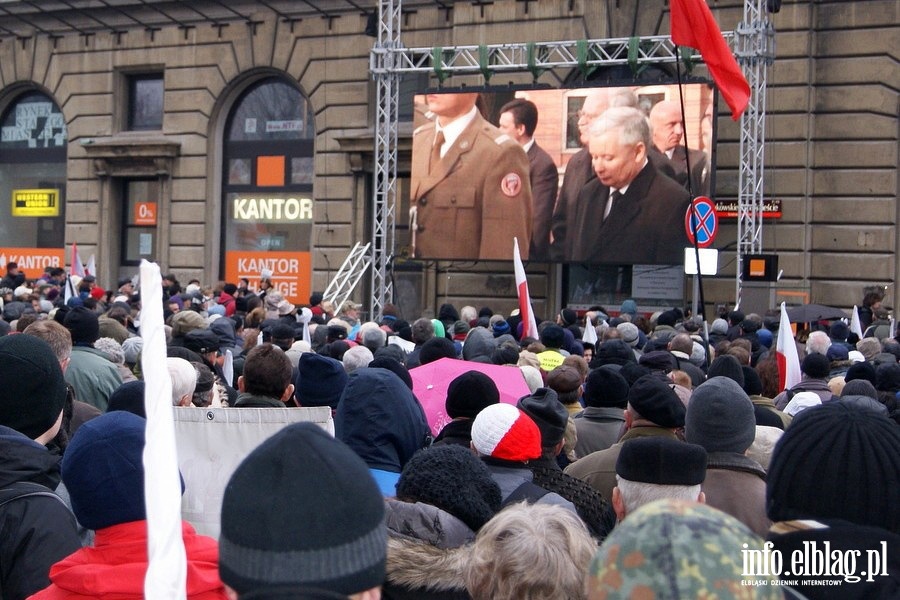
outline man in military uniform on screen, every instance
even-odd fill
[[[690,200],[687,191],[672,179],[662,174],[647,157],[652,144],[648,120],[640,110],[628,107],[617,107],[608,110],[591,125],[589,148],[596,177],[583,186],[576,203],[576,227],[572,250],[572,259],[577,262],[627,264],[680,264],[683,260],[683,249],[688,243],[684,229],[685,214]]]
[[[414,133],[412,163],[410,224],[414,257],[428,259],[508,260],[512,258],[513,238],[517,236],[522,259],[527,258],[532,226],[532,199],[529,181],[529,162],[522,147],[483,118],[476,107],[477,93],[458,94],[429,94],[426,98],[429,111],[435,115],[435,121],[418,128]]]

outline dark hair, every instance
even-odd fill
[[[526,135],[532,138],[538,122],[538,112],[534,103],[528,100],[521,98],[517,98],[502,106],[498,114],[509,112],[512,114],[515,124],[524,126]]]
[[[270,344],[263,344],[253,348],[246,356],[242,373],[244,390],[246,393],[280,399],[287,387],[291,384],[293,372],[290,360],[282,350]]]

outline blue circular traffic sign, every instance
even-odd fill
[[[696,245],[701,248],[709,247],[713,242],[717,233],[718,221],[714,204],[708,197],[700,196],[692,201],[685,214],[685,230],[691,246],[695,244],[694,232],[696,231]]]

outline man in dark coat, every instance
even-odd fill
[[[533,224],[529,255],[529,260],[550,260],[550,234],[552,215],[557,196],[559,178],[557,166],[549,154],[534,141],[534,134],[538,121],[538,112],[534,103],[518,97],[501,108],[498,125],[499,129],[520,144],[526,152],[529,160],[533,208]]]
[[[709,162],[705,152],[691,148],[686,151],[683,144],[684,132],[680,107],[677,102],[665,100],[656,104],[651,110],[649,117],[652,133],[653,145],[673,168],[675,180],[687,189],[689,180],[693,196],[709,196]]]
[[[80,548],[75,519],[61,499],[53,493],[60,481],[60,456],[49,451],[47,446],[59,432],[67,391],[61,368],[50,346],[42,340],[30,335],[14,335],[0,338],[0,428],[0,532],[0,586],[3,598],[11,600],[23,599],[49,585],[49,572],[51,565]]]
[[[592,125],[589,146],[597,179],[591,181],[580,191],[576,205],[576,223],[570,259],[577,262],[606,263],[676,264],[682,261],[683,249],[688,244],[682,221],[691,200],[686,190],[660,172],[648,158],[648,150],[651,144],[649,126],[642,112],[634,108],[622,107],[610,109]]]

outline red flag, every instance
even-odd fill
[[[523,329],[522,336],[538,339],[538,334],[535,316],[532,311],[531,301],[525,271],[521,259],[517,238],[514,238],[514,270],[518,295],[518,299],[521,321],[523,324]]]
[[[86,274],[83,263],[81,261],[78,251],[77,247],[77,243],[73,242],[72,247],[70,270],[73,275],[77,275],[82,278],[84,278]]]
[[[711,75],[731,110],[733,120],[737,120],[749,104],[750,92],[749,85],[734,57],[706,3],[705,0],[671,0],[670,9],[671,38],[675,44],[694,48],[699,50]]]

